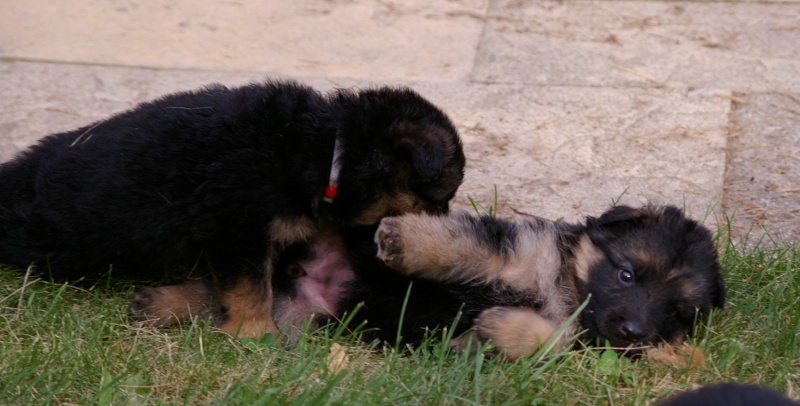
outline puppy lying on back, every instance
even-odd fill
[[[677,346],[691,333],[694,322],[714,307],[722,308],[725,296],[724,285],[710,232],[695,221],[685,218],[680,210],[672,206],[633,208],[622,206],[611,209],[598,218],[588,217],[585,224],[564,224],[535,219],[512,222],[490,217],[475,217],[460,213],[441,216],[413,214],[383,219],[375,236],[379,257],[391,268],[403,274],[450,284],[458,283],[491,293],[493,286],[501,286],[533,298],[533,306],[509,306],[482,299],[485,309],[472,321],[478,338],[491,341],[511,359],[531,354],[553,336],[591,293],[591,299],[574,324],[567,326],[565,333],[556,339],[563,345],[580,330],[586,330],[584,339],[590,342],[608,342],[615,347],[626,349],[664,342]],[[406,313],[410,324],[416,315]]]
[[[599,217],[588,217],[585,224],[570,224],[531,219],[512,222],[490,217],[476,217],[461,213],[443,215],[411,214],[383,219],[375,234],[375,227],[350,228],[342,234],[285,250],[275,269],[276,317],[282,331],[295,338],[311,317],[320,324],[350,318],[350,328],[365,323],[360,336],[366,341],[379,340],[392,343],[420,344],[428,330],[450,328],[455,336],[471,331],[481,340],[493,342],[511,360],[534,353],[543,343],[551,338],[591,293],[592,298],[577,319],[557,340],[562,346],[584,329],[583,340],[588,343],[610,344],[631,354],[646,346],[663,342],[677,346],[691,333],[694,322],[714,307],[724,306],[725,290],[710,232],[672,206],[633,208],[621,206],[609,210]]]
[[[170,325],[194,315],[211,314],[219,327],[229,334],[255,337],[276,330],[272,316],[272,266],[286,246],[322,239],[345,226],[376,224],[383,216],[414,212],[443,213],[463,178],[464,156],[457,132],[443,112],[408,88],[382,88],[357,91],[339,90],[325,96],[302,84],[276,81],[233,88],[214,85],[196,91],[173,94],[77,130],[49,136],[0,167],[0,263],[24,268],[34,264],[38,273],[59,280],[92,279],[110,273],[112,277],[161,280],[190,275],[195,279],[176,285],[145,289],[135,296],[130,312],[154,325]]]

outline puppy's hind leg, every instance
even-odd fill
[[[170,326],[183,322],[189,321],[194,317],[204,317],[210,314],[218,313],[210,285],[210,281],[202,279],[188,280],[179,284],[147,288],[140,290],[134,294],[129,310],[130,315],[142,321],[145,326],[155,327]]]
[[[218,328],[233,337],[241,337],[258,338],[267,333],[278,333],[271,314],[272,306],[272,296],[269,286],[263,286],[252,276],[239,276],[231,286],[216,286],[206,279],[191,280],[178,284],[150,288],[146,288],[134,294],[129,310],[132,316],[142,321],[145,327],[166,327],[189,321],[194,317],[203,317],[212,316]]]
[[[218,288],[217,297],[220,304],[222,315],[221,322],[217,325],[221,330],[234,337],[249,338],[258,338],[266,334],[278,334],[279,330],[273,316],[274,296],[272,288],[272,281],[273,271],[278,254],[291,244],[306,241],[317,231],[314,221],[309,217],[277,217],[270,223],[269,234],[271,242],[267,253],[256,273],[240,275],[230,284]]]
[[[266,334],[278,334],[279,330],[273,316],[273,300],[272,279],[275,262],[281,252],[294,243],[305,242],[318,231],[313,220],[306,217],[276,217],[270,224],[268,233],[270,241],[266,252],[258,268],[243,271],[235,268],[217,269],[216,275],[227,280],[217,286],[216,297],[219,303],[222,316],[217,326],[224,332],[234,337],[247,338],[259,338]],[[229,258],[225,255],[215,255],[214,257]],[[233,279],[225,275],[238,275]]]
[[[557,330],[557,325],[543,317],[531,308],[504,307],[494,307],[483,311],[474,322],[474,331],[480,340],[493,342],[497,347],[498,352],[502,353],[509,361],[532,355],[545,343],[552,338]]]
[[[259,277],[252,275],[243,275],[238,278],[233,285],[222,288],[217,292],[217,298],[219,302],[222,314],[218,327],[224,332],[234,337],[245,338],[259,338],[266,334],[278,334],[278,329],[272,316],[273,300],[273,294],[269,278]]]

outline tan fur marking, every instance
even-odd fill
[[[647,268],[651,268],[663,264],[668,263],[669,261],[668,255],[664,252],[647,247],[640,247],[634,251],[633,256],[634,259],[639,266]]]
[[[212,302],[211,292],[202,280],[190,280],[179,284],[144,289],[134,296],[134,305],[146,306],[144,308],[135,310],[131,308],[135,316],[144,318],[144,324],[151,327],[170,326],[189,320],[193,317],[206,315]]]
[[[269,235],[271,240],[279,244],[289,244],[294,242],[305,241],[315,232],[315,225],[312,219],[305,217],[276,217],[271,223],[269,229]]]
[[[679,283],[678,288],[681,294],[681,298],[685,300],[694,301],[700,299],[700,293],[698,287],[694,284],[692,280],[683,279]]]
[[[502,351],[509,360],[514,360],[533,354],[546,342],[550,339],[557,330],[557,326],[552,322],[546,319],[530,308],[516,308],[496,307],[484,310],[475,321],[475,328],[480,338],[490,340],[497,346],[498,350]]]
[[[379,247],[378,257],[391,267],[403,273],[446,282],[494,281],[547,298],[545,306],[539,311],[538,316],[559,323],[568,319],[574,304],[574,292],[567,291],[562,284],[562,258],[557,245],[558,231],[554,224],[546,222],[520,222],[512,246],[500,253],[495,247],[488,246],[473,234],[473,226],[464,222],[465,216],[454,213],[448,216],[412,215],[383,219],[375,236]]]
[[[589,281],[589,269],[604,258],[604,255],[600,249],[595,246],[587,235],[580,236],[580,238],[574,252],[575,256],[574,261],[575,272],[579,279],[585,283]]]
[[[512,257],[507,260],[501,272],[500,279],[506,284],[519,288],[523,288],[540,296],[548,298],[547,303],[539,312],[549,320],[563,320],[569,317],[571,300],[565,296],[560,282],[562,259],[557,245],[558,231],[549,223],[538,223],[524,223],[520,225],[515,243]]]
[[[378,223],[383,218],[392,214],[416,213],[422,211],[422,207],[419,204],[418,199],[415,195],[408,193],[401,193],[391,196],[384,195],[375,203],[371,207],[364,211],[354,220],[354,224],[359,225],[370,225]]]
[[[562,260],[557,244],[558,231],[553,224],[540,222],[520,223],[512,247],[503,254],[488,246],[473,235],[471,226],[464,224],[464,216],[455,213],[447,216],[409,215],[383,220],[375,236],[379,247],[378,257],[397,270],[404,273],[442,281],[496,281],[549,298],[547,304],[540,312],[550,320],[564,320],[569,317],[571,299],[559,284]]]
[[[546,227],[539,229],[533,229],[529,227],[520,227],[514,246],[513,253],[507,260],[501,272],[500,279],[504,282],[516,287],[524,287],[532,291],[538,291],[542,289],[550,290],[555,287],[561,264],[561,259],[556,242],[555,230]]]
[[[676,368],[697,367],[702,367],[705,362],[705,356],[700,348],[687,344],[668,344],[662,343],[657,346],[649,348],[645,351],[650,362],[669,365]]]
[[[278,330],[272,318],[272,291],[267,287],[261,286],[250,278],[246,277],[241,277],[234,287],[221,292],[219,299],[221,305],[226,311],[225,320],[218,326],[221,330],[234,337],[240,337],[258,338],[267,333],[276,334]]]

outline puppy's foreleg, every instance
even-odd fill
[[[496,273],[504,262],[499,251],[482,242],[476,232],[474,219],[463,214],[444,216],[433,216],[423,214],[384,218],[381,222],[375,236],[375,241],[378,247],[378,257],[390,267],[405,274],[419,276],[442,281],[469,280]]]
[[[375,241],[378,247],[378,257],[390,267],[402,273],[440,281],[457,282],[469,282],[474,281],[489,282],[495,280],[522,288],[536,289],[537,283],[537,274],[555,275],[562,263],[558,249],[555,226],[544,222],[523,222],[515,223],[487,217],[476,217],[461,213],[452,213],[445,216],[434,216],[423,214],[407,215],[383,219],[375,235]]]

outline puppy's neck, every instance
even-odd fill
[[[593,266],[597,261],[602,259],[603,254],[592,242],[587,232],[586,227],[582,224],[567,224],[560,224],[559,248],[562,258],[562,266],[566,269],[562,270],[562,275],[572,275],[569,282],[578,294],[579,300],[582,301],[585,297],[589,274],[589,267]],[[571,268],[569,271],[565,268]]]

